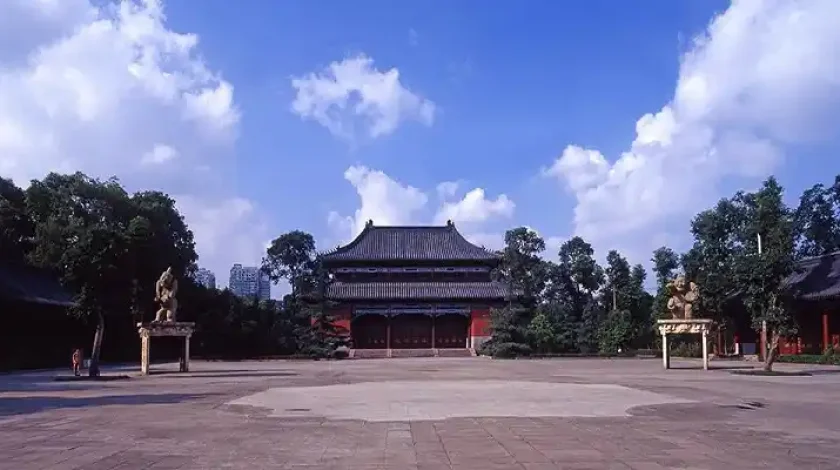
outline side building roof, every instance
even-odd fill
[[[74,305],[73,295],[68,291],[53,277],[43,270],[30,266],[0,263],[0,299],[5,299],[31,303],[68,307]]]
[[[840,251],[821,256],[800,260],[797,264],[795,272],[784,281],[784,285],[795,298],[806,300],[823,300],[840,298]]]
[[[362,232],[352,242],[321,255],[325,263],[371,261],[406,261],[410,262],[427,261],[445,262],[450,261],[475,261],[497,263],[500,259],[499,255],[482,247],[477,246],[469,242],[460,234],[451,221],[444,226],[375,226],[369,220]]]

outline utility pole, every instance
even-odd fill
[[[767,321],[763,319],[761,327],[761,336],[760,340],[761,344],[761,359],[766,361],[767,349]],[[759,258],[762,254],[762,241],[761,234],[757,232],[757,244]]]

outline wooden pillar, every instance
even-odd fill
[[[668,342],[668,338],[667,334],[662,334],[662,347],[663,365],[666,370],[670,368],[670,355]]]
[[[431,348],[434,349],[436,348],[436,326],[435,328],[436,322],[436,316],[432,314],[431,322],[432,320],[431,337]]]
[[[150,350],[150,338],[148,334],[141,334],[141,375],[149,375]]]
[[[823,353],[831,348],[829,330],[829,316],[827,311],[822,314],[822,333]]]

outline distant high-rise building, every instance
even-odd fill
[[[197,283],[209,289],[216,289],[216,279],[214,274],[210,270],[202,268],[200,268],[196,271],[194,279]]]
[[[233,294],[242,297],[254,297],[260,300],[270,300],[270,280],[267,274],[255,267],[244,267],[240,264],[234,264],[230,271],[229,288]]]

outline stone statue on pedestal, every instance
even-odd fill
[[[687,287],[684,276],[679,276],[668,284],[670,290],[671,296],[668,301],[667,307],[672,319],[683,319],[690,320],[695,317],[695,306],[699,300],[699,287],[693,282],[689,282]]]
[[[175,322],[178,304],[176,297],[178,289],[178,282],[173,273],[171,267],[164,271],[155,284],[155,301],[161,306],[156,315],[155,322]]]

